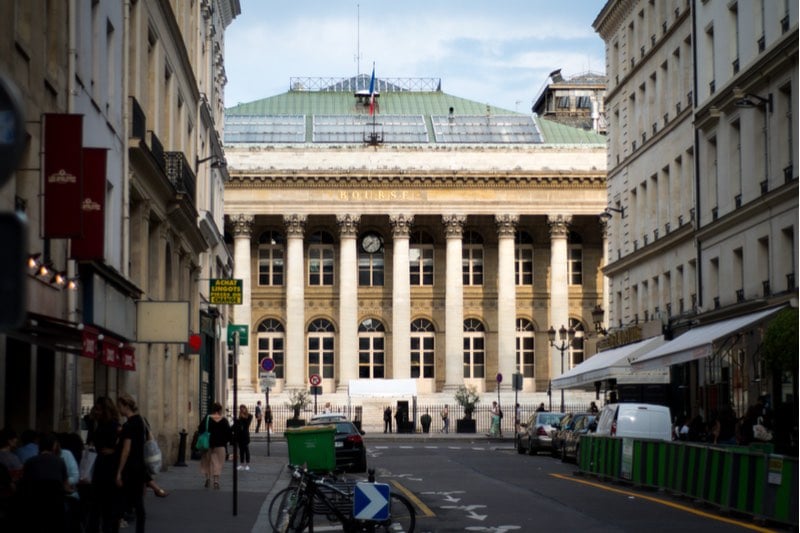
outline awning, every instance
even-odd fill
[[[414,379],[359,379],[359,380],[349,380],[348,396],[366,396],[370,397],[391,396],[417,396],[417,381]]]
[[[560,389],[580,387],[598,381],[609,379],[615,379],[619,382],[634,383],[669,383],[668,369],[660,369],[654,372],[633,373],[629,361],[658,347],[666,342],[663,337],[659,336],[598,353],[551,381],[551,386],[555,389]]]
[[[777,307],[705,325],[692,329],[651,352],[644,354],[631,363],[634,370],[648,370],[668,367],[674,365],[711,356],[730,335],[750,329],[780,311],[783,307]]]

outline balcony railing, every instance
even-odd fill
[[[736,298],[736,302],[739,303],[743,302],[745,300],[744,291],[743,289],[737,289],[735,292]]]
[[[160,168],[165,172],[165,162],[163,146],[156,134],[152,130],[148,130],[146,135],[147,137],[147,143],[154,158]]]
[[[166,170],[166,174],[169,180],[173,185],[178,193],[187,195],[193,205],[195,204],[196,184],[196,177],[183,152],[164,152]]]
[[[137,138],[144,141],[147,132],[146,127],[146,116],[142,108],[136,99],[137,98],[131,96],[129,100],[131,108],[131,127],[129,135],[129,138]]]

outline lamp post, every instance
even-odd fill
[[[559,344],[556,344],[556,331],[552,325],[548,331],[548,337],[550,345],[558,350],[561,355],[561,376],[564,372],[564,352],[567,351],[572,344],[575,336],[575,330],[572,328],[567,329],[563,324],[558,331]],[[564,413],[564,389],[561,387],[561,405],[560,410]]]

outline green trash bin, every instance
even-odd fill
[[[285,431],[287,441],[289,458],[289,464],[301,466],[305,464],[308,469],[314,471],[332,471],[335,467],[335,451],[334,438],[336,429],[332,424],[322,426],[307,426],[300,428],[292,428]]]

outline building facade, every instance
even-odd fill
[[[224,87],[224,30],[241,11],[237,0],[207,0],[189,3],[163,0],[142,0],[134,2],[5,2],[0,10],[4,32],[0,74],[20,91],[26,118],[26,138],[21,163],[0,190],[0,210],[23,219],[28,265],[21,265],[26,295],[18,320],[0,327],[1,426],[44,431],[79,431],[82,416],[100,395],[134,394],[168,458],[177,455],[180,429],[194,426],[205,404],[215,397],[224,397],[224,378],[215,390],[203,391],[209,375],[224,372],[224,362],[215,370],[222,345],[213,325],[205,325],[206,340],[199,349],[190,348],[190,336],[204,331],[204,317],[209,317],[205,278],[225,277],[232,264],[222,237],[222,193],[225,174],[220,165],[202,165],[209,154],[224,162],[221,133]],[[186,332],[168,342],[142,341],[138,310],[142,302],[184,302]],[[214,321],[224,322],[229,309],[214,310]]]
[[[609,262],[604,271],[609,277],[609,323],[622,332],[635,324],[659,323],[669,343],[633,362],[633,369],[671,368],[674,414],[712,416],[717,410],[731,405],[740,415],[759,397],[770,397],[773,404],[796,403],[796,384],[779,385],[773,376],[766,376],[758,354],[765,325],[782,306],[796,306],[797,230],[797,5],[789,2],[736,1],[732,2],[615,0],[607,2],[593,24],[606,43],[609,86],[606,106],[609,128]],[[708,338],[691,340],[704,330]]]
[[[320,375],[324,392],[343,401],[352,380],[412,379],[420,396],[444,394],[449,398],[459,385],[474,385],[480,392],[511,391],[512,373],[523,374],[523,393],[546,393],[550,379],[592,354],[595,341],[589,339],[592,309],[603,302],[603,233],[598,217],[605,204],[605,150],[603,136],[447,95],[435,81],[420,91],[418,80],[377,80],[379,113],[370,116],[364,91],[370,77],[363,76],[310,87],[308,81],[291,83],[290,92],[227,109],[225,146],[231,177],[225,192],[225,210],[235,257],[235,278],[244,280],[245,303],[235,308],[234,322],[250,326],[251,340],[239,355],[239,389],[260,392],[261,361],[268,358],[275,362],[273,391],[280,394],[307,387],[310,375]],[[586,332],[564,357],[549,345],[546,332],[551,325],[571,327]]]
[[[594,131],[605,134],[607,130],[605,107],[605,99],[607,82],[605,74],[590,72],[586,72],[563,78],[560,68],[550,73],[548,81],[532,105],[532,112],[546,119],[570,126]]]

